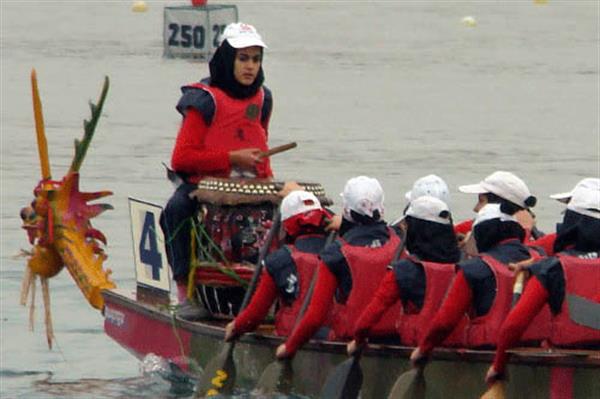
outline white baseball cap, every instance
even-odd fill
[[[571,191],[560,193],[550,195],[550,198],[555,199],[562,202],[568,202],[571,197],[572,197],[573,193],[576,189],[580,187],[584,187],[597,190],[600,190],[600,178],[585,178],[580,180]]]
[[[226,39],[230,45],[236,49],[257,46],[264,48],[268,48],[257,31],[254,26],[240,22],[228,24],[226,27],[220,38],[220,45]]]
[[[566,208],[577,213],[595,218],[600,220],[600,189],[594,189],[586,187],[577,187],[572,192],[572,196]]]
[[[495,219],[499,219],[503,222],[512,221],[518,223],[517,219],[513,216],[507,214],[501,211],[501,205],[496,203],[488,203],[481,208],[478,212],[474,222],[473,226],[485,221]]]
[[[408,201],[411,202],[420,197],[426,195],[434,197],[439,199],[446,203],[449,203],[450,197],[448,186],[443,179],[436,175],[431,174],[420,178],[415,181],[411,190],[406,192],[405,196]]]
[[[496,171],[477,184],[463,185],[458,187],[460,192],[467,193],[481,194],[488,193],[492,193],[523,208],[528,208],[535,205],[536,199],[531,194],[526,184],[518,177],[512,173],[504,171]]]
[[[405,216],[410,216],[419,219],[447,225],[451,224],[450,211],[447,204],[440,199],[429,195],[424,195],[412,200],[406,212]]]
[[[364,176],[358,176],[348,180],[341,195],[342,197],[344,214],[348,217],[351,210],[363,215],[371,217],[376,209],[382,218],[384,210],[384,193],[382,188],[377,179]]]
[[[296,215],[304,213],[309,211],[322,209],[318,198],[312,193],[301,190],[296,190],[288,194],[281,202],[281,219],[284,221]]]

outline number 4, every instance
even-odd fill
[[[150,212],[145,212],[145,216],[139,246],[140,259],[142,263],[150,265],[152,270],[152,280],[160,280],[160,270],[162,267],[162,258],[161,253],[158,249],[156,231],[156,226],[154,214]]]

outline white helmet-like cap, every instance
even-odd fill
[[[408,216],[423,220],[447,225],[451,224],[450,211],[448,205],[442,200],[432,196],[425,195],[417,198],[411,201],[405,215]]]
[[[281,202],[281,220],[284,221],[296,215],[304,213],[309,211],[322,209],[318,198],[312,193],[301,190],[296,190],[288,194]]]
[[[555,199],[562,202],[568,202],[571,197],[572,197],[573,193],[577,188],[582,187],[598,190],[600,190],[600,178],[585,178],[580,180],[571,191],[560,193],[550,195],[550,198]]]
[[[240,22],[235,23],[231,23],[227,25],[220,38],[220,45],[225,39],[235,49],[257,46],[264,48],[268,48],[257,31],[254,26]]]
[[[501,205],[496,203],[488,203],[481,208],[478,212],[474,222],[473,226],[485,221],[495,219],[499,219],[503,222],[512,221],[518,223],[517,219],[513,216],[506,214],[500,210]]]
[[[343,202],[344,217],[349,220],[352,220],[350,216],[350,210],[366,216],[373,217],[374,211],[377,210],[382,218],[384,211],[384,193],[382,188],[377,179],[364,176],[358,176],[348,180],[341,195]]]
[[[405,194],[406,199],[411,202],[422,196],[428,195],[439,199],[448,204],[450,200],[450,196],[448,187],[444,180],[438,176],[433,174],[428,175],[417,179],[414,183],[412,189]]]
[[[518,177],[512,173],[504,171],[498,171],[493,173],[477,184],[465,185],[459,187],[459,191],[466,193],[482,194],[487,193],[492,193],[523,208],[533,207],[537,201],[531,194],[526,184]]]
[[[568,209],[577,213],[588,216],[593,218],[600,219],[600,189],[593,189],[585,187],[579,187],[573,190],[571,198],[567,206]]]

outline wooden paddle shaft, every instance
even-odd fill
[[[265,151],[261,154],[261,158],[268,157],[297,147],[297,143],[295,142],[290,142],[292,143],[285,144],[280,146],[274,147],[266,151]]]

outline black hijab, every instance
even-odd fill
[[[488,251],[502,241],[510,239],[517,239],[521,242],[523,242],[525,235],[525,231],[519,223],[515,221],[502,221],[498,218],[493,218],[495,219],[486,220],[477,224],[473,228],[473,232],[478,252],[482,253]]]
[[[557,225],[557,234],[554,246],[554,252],[560,252],[566,249],[574,249],[583,252],[600,252],[600,220],[589,216],[580,214],[570,210],[566,209],[562,224]]]
[[[460,259],[460,251],[457,245],[457,241],[452,224],[442,224],[407,216],[405,219],[407,225],[406,246],[409,252],[417,256],[422,260],[443,263],[457,263]]]
[[[237,49],[233,48],[226,39],[215,52],[209,63],[210,77],[210,86],[215,86],[223,90],[230,96],[237,99],[244,99],[255,95],[262,85],[264,81],[264,73],[261,65],[259,72],[255,80],[251,85],[247,86],[240,83],[235,79],[234,72],[234,63]]]

